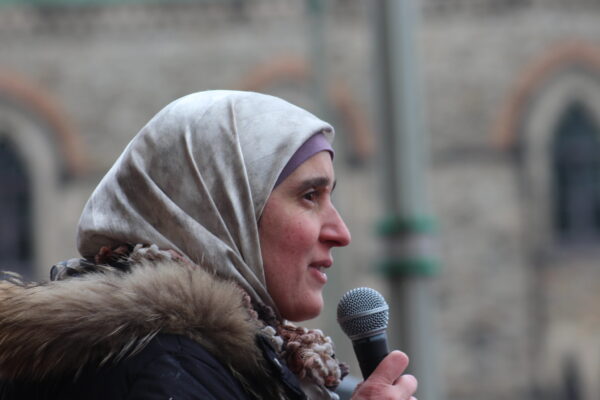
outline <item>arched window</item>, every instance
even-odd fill
[[[12,142],[0,131],[0,270],[9,270],[21,273],[26,276],[31,274],[32,255],[31,214],[31,206],[30,185],[27,172]]]
[[[553,149],[554,171],[555,226],[558,238],[564,243],[576,243],[596,240],[600,238],[600,131],[588,109],[580,102],[574,101],[566,108],[556,127],[554,134]]]

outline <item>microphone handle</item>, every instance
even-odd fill
[[[379,364],[382,360],[389,353],[387,343],[387,337],[386,332],[384,332],[373,336],[359,339],[353,341],[353,346],[361,371],[363,378],[366,380]]]

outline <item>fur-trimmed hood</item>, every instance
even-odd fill
[[[260,322],[252,315],[243,291],[233,283],[222,280],[203,269],[168,260],[158,262],[144,261],[133,266],[129,272],[91,273],[65,280],[32,285],[21,285],[6,281],[0,282],[0,378],[34,380],[76,372],[91,362],[103,363],[115,361],[139,351],[159,332],[181,334],[194,340],[219,357],[225,365],[234,366],[237,372],[248,378],[264,374],[262,353],[255,344],[256,336],[262,327]]]

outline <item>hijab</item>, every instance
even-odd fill
[[[319,132],[331,143],[335,134],[333,128],[310,113],[281,99],[260,93],[219,90],[195,93],[176,100],[159,112],[133,139],[94,191],[84,208],[78,227],[77,244],[80,253],[87,258],[93,257],[101,247],[125,244],[155,244],[162,249],[173,249],[197,264],[225,278],[233,279],[246,290],[255,301],[277,309],[267,291],[259,243],[258,222],[268,198],[285,166],[302,144]]]

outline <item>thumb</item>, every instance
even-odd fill
[[[402,375],[409,363],[409,359],[407,355],[401,351],[395,350],[390,353],[384,358],[373,372],[368,379],[370,381],[378,381],[387,384],[392,384]]]

